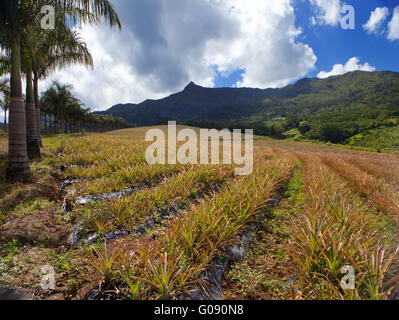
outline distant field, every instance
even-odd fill
[[[168,126],[164,126],[141,127],[137,128],[125,129],[117,130],[106,133],[107,135],[118,136],[126,136],[144,138],[146,134],[146,132],[150,129],[160,129],[167,133],[167,128]],[[186,126],[177,126],[177,130],[179,130],[187,128],[194,128],[198,133],[200,129]]]
[[[92,134],[44,138],[43,161],[32,163],[32,182],[28,184],[3,185],[0,191],[0,284],[27,288],[43,299],[58,294],[67,299],[82,299],[94,293],[97,285],[98,297],[116,299],[176,299],[182,294],[189,294],[188,288],[207,286],[200,276],[206,270],[211,270],[216,258],[225,257],[230,247],[237,244],[243,234],[251,237],[244,259],[231,259],[231,267],[225,272],[221,286],[223,299],[391,299],[396,298],[396,279],[399,263],[397,252],[397,217],[399,213],[399,155],[391,153],[369,152],[325,145],[255,137],[255,167],[251,176],[235,177],[231,165],[147,165],[144,156],[148,144],[142,140],[149,127],[115,131],[100,135]],[[50,292],[40,289],[40,268],[44,265],[54,266],[57,277],[57,288]],[[356,274],[354,291],[341,288],[343,266],[350,266]],[[0,155],[4,166],[6,158],[5,140],[0,137]]]

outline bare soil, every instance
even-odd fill
[[[58,246],[66,243],[70,228],[64,223],[59,223],[54,212],[42,212],[37,214],[20,217],[12,214],[8,216],[0,232],[0,236],[10,240],[13,239],[17,239],[23,242],[45,243],[51,246]]]

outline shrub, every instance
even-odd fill
[[[341,142],[345,140],[345,133],[342,128],[337,125],[333,124],[323,124],[319,129],[319,139],[323,141],[329,141],[327,142],[337,143]]]

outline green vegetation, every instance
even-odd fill
[[[18,254],[20,245],[18,241],[19,240],[14,239],[5,243],[5,253],[4,257],[0,257],[0,281],[7,281],[7,280],[9,276],[9,272],[13,270],[12,269],[16,267],[16,255]]]
[[[372,148],[380,152],[388,152],[397,151],[399,148],[399,127],[381,127],[381,128],[369,130],[363,132],[348,139],[346,142],[348,145],[353,146],[367,147]]]
[[[35,214],[40,213],[45,210],[47,210],[54,205],[54,203],[50,201],[46,200],[30,200],[18,205],[14,208],[15,215],[21,217],[28,215],[32,215]]]

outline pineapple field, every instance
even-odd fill
[[[254,168],[251,175],[235,177],[233,165],[146,164],[145,151],[149,144],[144,140],[145,128],[119,130],[101,134],[73,134],[43,138],[42,159],[31,163],[31,182],[10,184],[0,183],[0,286],[12,296],[46,300],[199,300],[324,300],[395,299],[399,296],[398,285],[399,256],[398,251],[399,177],[399,158],[397,153],[375,153],[331,145],[277,140],[254,136]],[[0,136],[0,174],[3,182],[6,168],[7,139]],[[55,281],[54,287],[45,287],[46,279],[51,282],[51,275]]]

